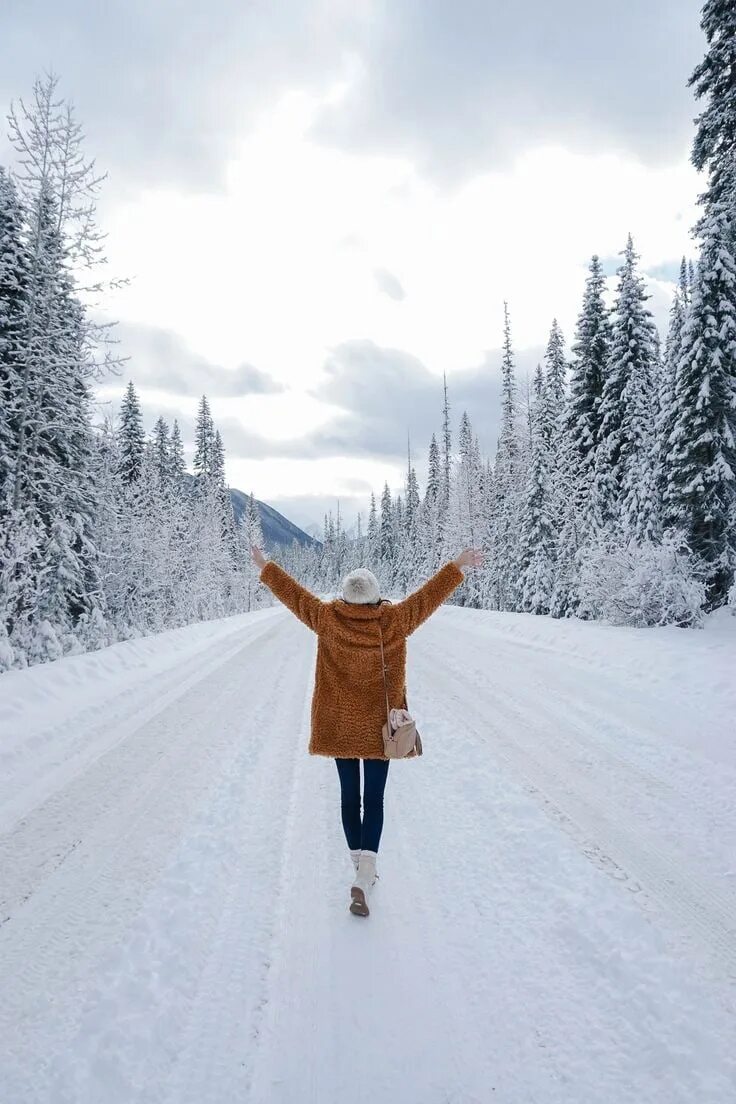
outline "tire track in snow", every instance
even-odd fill
[[[104,702],[104,724],[101,719],[99,702],[90,707],[80,706],[80,711],[28,738],[20,729],[0,753],[0,764],[9,772],[17,755],[21,754],[28,764],[27,777],[10,775],[13,779],[13,791],[8,793],[1,807],[0,832],[7,832],[55,794],[71,784],[101,758],[180,698],[188,690],[192,689],[241,652],[248,642],[275,631],[270,617],[235,630],[228,638],[217,640],[180,663],[153,676],[144,676]]]
[[[736,773],[724,765],[670,746],[659,715],[655,720],[649,711],[624,723],[611,703],[606,709],[600,704],[591,705],[590,699],[602,692],[598,684],[581,683],[581,676],[558,659],[544,657],[544,671],[537,670],[533,651],[523,666],[523,695],[516,686],[519,665],[501,651],[487,657],[484,669],[477,665],[477,651],[475,661],[464,667],[464,677],[475,685],[485,682],[491,673],[495,684],[504,686],[504,700],[513,702],[514,709],[539,733],[538,742],[542,747],[548,737],[558,754],[564,754],[580,775],[595,777],[605,773],[611,793],[631,815],[649,823],[667,825],[668,839],[691,855],[691,864],[710,868],[715,882],[736,847],[736,828],[727,780],[736,799]],[[625,688],[619,687],[617,698],[620,707],[625,698]],[[614,700],[612,690],[607,690],[602,700]],[[640,760],[644,748],[646,763]],[[582,685],[586,698],[580,698]]]
[[[275,686],[271,687],[273,705],[266,707],[261,732],[280,734],[277,739],[265,739],[262,759],[243,792],[243,799],[251,806],[240,822],[232,883],[222,907],[215,940],[207,960],[196,999],[192,1003],[187,1032],[175,1076],[156,1099],[171,1104],[200,1104],[211,1093],[213,1084],[222,1100],[242,1100],[248,1092],[271,964],[280,870],[283,866],[284,830],[293,800],[294,776],[298,760],[305,754],[304,695],[314,663],[313,649],[304,648],[304,631],[288,622],[285,614],[280,630],[291,638],[280,654]],[[265,897],[261,891],[267,885],[274,893]]]
[[[736,981],[736,897],[702,877],[682,854],[669,853],[658,843],[649,826],[631,829],[620,824],[620,811],[609,799],[605,790],[583,776],[575,764],[548,752],[523,709],[509,702],[514,690],[513,684],[494,685],[493,657],[489,657],[488,684],[482,688],[468,682],[466,672],[445,656],[441,667],[422,658],[428,683],[437,692],[448,723],[461,724],[479,748],[501,760],[514,776],[520,779],[562,826],[573,825],[572,833],[591,860],[603,855],[611,862],[602,864],[611,873],[622,872],[631,885],[638,881],[661,914],[670,921],[684,938],[704,952],[709,976],[722,977],[724,970],[730,981]]]
[[[78,781],[102,802],[82,841],[61,869],[50,873],[18,913],[19,924],[6,924],[0,931],[0,1010],[10,1026],[0,1046],[12,1055],[12,1067],[21,1080],[32,1066],[23,1067],[22,1054],[31,1055],[39,1033],[48,1039],[48,1051],[37,1061],[36,1080],[48,1076],[64,1049],[101,962],[139,911],[141,901],[162,873],[186,825],[236,759],[242,731],[243,680],[248,650],[255,645],[263,648],[267,664],[277,668],[284,655],[284,642],[274,626],[256,643],[250,636],[237,652],[206,677],[207,694],[202,692],[202,682],[190,687],[166,710],[121,742]],[[252,697],[263,701],[264,723],[271,703],[270,683],[265,679],[253,682]],[[111,802],[106,803],[107,784],[119,775],[128,785],[113,787]],[[220,714],[213,723],[212,704],[216,700]]]
[[[78,845],[115,806],[129,801],[131,810],[144,798],[143,786],[148,772],[155,772],[163,756],[171,752],[175,759],[179,755],[175,737],[170,747],[147,740],[144,733],[145,725],[159,721],[166,728],[166,712],[185,696],[196,693],[199,684],[230,663],[238,661],[244,648],[275,635],[276,629],[268,624],[207,663],[195,673],[185,670],[183,679],[176,679],[151,701],[126,693],[129,715],[115,727],[103,726],[108,740],[108,747],[44,801],[29,812],[7,833],[0,836],[0,868],[3,872],[3,883],[0,889],[0,923],[10,922],[18,904],[28,901],[46,878],[53,874]],[[151,777],[155,786],[160,775],[153,773]],[[91,738],[90,732],[82,726],[81,732]],[[131,772],[137,766],[138,774],[135,780]],[[97,715],[97,728],[102,727]]]

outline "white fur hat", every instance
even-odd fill
[[[380,591],[378,581],[373,573],[367,569],[360,568],[349,573],[342,582],[342,596],[344,601],[353,604],[370,604],[378,602],[380,598]]]

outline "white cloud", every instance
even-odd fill
[[[551,146],[528,151],[506,172],[486,173],[449,192],[421,179],[406,159],[360,155],[317,145],[309,129],[322,101],[296,92],[284,98],[243,142],[228,168],[226,191],[215,196],[148,188],[112,212],[108,253],[115,271],[136,274],[131,286],[118,292],[111,311],[131,323],[172,330],[197,355],[232,370],[246,362],[286,388],[283,393],[222,400],[223,416],[240,420],[245,430],[283,440],[329,427],[337,409],[314,397],[333,349],[364,339],[417,358],[434,377],[472,368],[500,343],[503,299],[510,302],[515,345],[519,350],[544,345],[554,315],[570,341],[591,252],[615,257],[632,231],[644,267],[659,271],[692,250],[689,236],[699,184],[685,154],[675,165],[653,168],[621,155],[584,156]],[[258,494],[338,493],[346,478],[386,477],[386,464],[346,456],[338,460],[259,462],[247,472]],[[398,305],[376,278],[376,271],[398,272],[411,293]],[[652,305],[661,324],[667,313],[667,283],[657,280]],[[242,468],[232,460],[229,478],[239,486]]]

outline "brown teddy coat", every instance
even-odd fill
[[[406,708],[406,638],[435,611],[463,580],[463,573],[454,562],[449,562],[413,594],[395,604],[384,601],[377,605],[350,604],[341,599],[323,602],[304,588],[276,563],[269,561],[260,572],[261,581],[301,620],[317,634],[318,642],[314,691],[312,700],[310,754],[344,758],[384,759],[382,727],[386,719],[386,706],[381,668],[379,622],[383,636],[389,703],[391,708]]]

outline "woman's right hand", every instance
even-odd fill
[[[482,550],[469,548],[464,550],[456,559],[454,562],[460,569],[467,567],[478,567],[482,566],[483,560],[483,554]]]
[[[257,567],[261,570],[266,565],[267,561],[260,549],[251,543],[250,549],[252,558]]]

